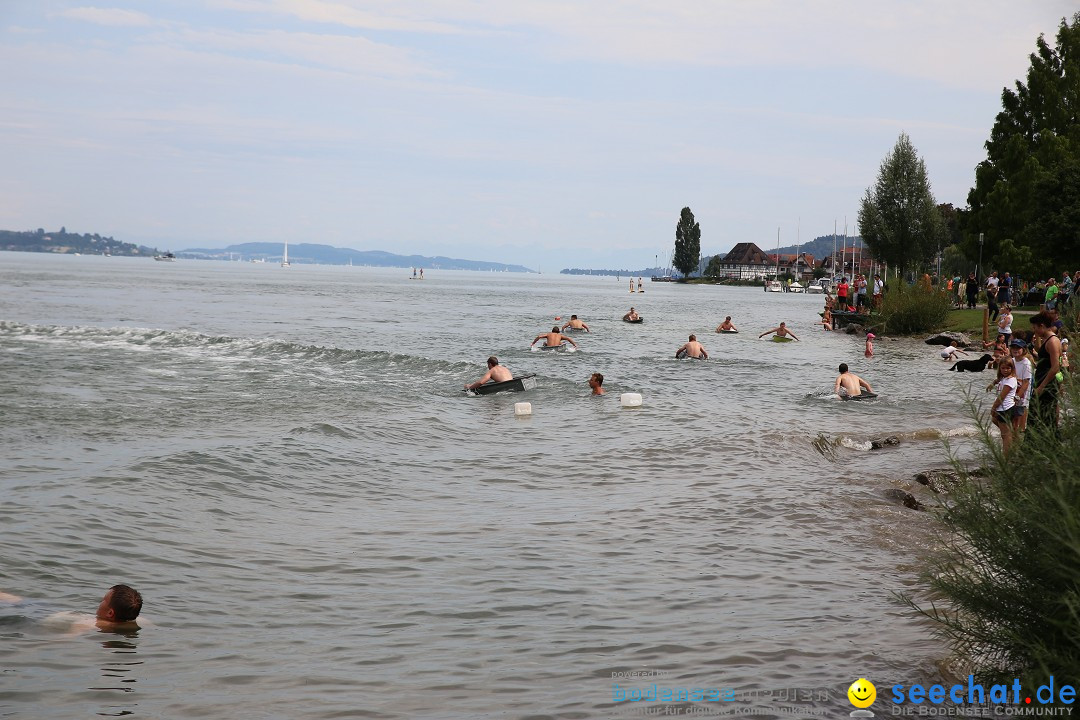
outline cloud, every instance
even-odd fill
[[[140,12],[114,8],[79,7],[65,10],[58,14],[64,17],[105,26],[124,27],[141,27],[150,26],[155,23],[150,16]]]
[[[216,29],[212,30],[189,30],[158,36],[154,41],[195,52],[213,52],[250,60],[257,60],[333,70],[354,74],[372,75],[384,77],[437,76],[443,74],[415,60],[413,50],[375,42],[362,37],[273,30],[261,30],[246,32]]]
[[[422,12],[413,14],[426,14],[424,5],[388,4],[383,12],[369,10],[371,3],[356,3],[328,2],[324,0],[211,0],[211,4],[218,8],[291,17],[306,22],[337,25],[357,29],[442,34],[462,33],[462,29],[452,22],[441,22],[401,14],[402,9],[413,6]]]
[[[1071,0],[1043,0],[1037,5],[1006,0],[909,0],[904,3],[858,0],[820,0],[795,4],[786,0],[671,0],[662,4],[651,0],[552,0],[536,3],[495,0],[394,0],[212,0],[217,6],[352,28],[420,33],[482,34],[499,37],[557,62],[587,61],[629,66],[747,67],[858,68],[961,88],[998,90],[1020,74],[1040,32],[1054,33],[1057,20],[1072,14]]]

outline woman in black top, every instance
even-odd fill
[[[1058,427],[1058,382],[1056,377],[1060,370],[1061,341],[1053,331],[1053,320],[1046,312],[1039,312],[1030,319],[1038,346],[1032,383],[1034,387],[1030,405],[1030,425],[1052,429],[1056,434]]]

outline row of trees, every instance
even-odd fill
[[[956,210],[950,205],[936,205],[924,165],[907,135],[903,133],[881,166],[876,184],[867,190],[859,209],[859,231],[876,257],[905,272],[925,267],[944,248],[947,267],[962,258],[972,261],[982,257],[985,266],[1006,269],[1028,277],[1045,277],[1073,267],[1080,252],[1080,15],[1078,11],[1070,21],[1063,19],[1053,47],[1040,35],[1025,82],[1017,81],[1015,91],[1007,88],[1002,93],[1002,107],[985,146],[988,158],[979,164],[966,209]]]

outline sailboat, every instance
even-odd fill
[[[281,267],[289,267],[291,264],[288,259],[288,244],[286,239],[284,243],[284,247],[283,256],[281,264]]]
[[[797,226],[797,252],[793,270],[794,270],[795,279],[788,286],[789,291],[795,293],[802,293],[805,289],[800,280],[800,263],[802,258],[801,249],[801,217]]]
[[[779,279],[779,255],[780,229],[778,226],[777,239],[776,264],[776,272],[773,280],[766,282],[765,289],[766,292],[783,292],[783,286]]]

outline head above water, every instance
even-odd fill
[[[140,593],[129,586],[121,584],[114,586],[107,591],[96,613],[97,619],[110,622],[129,622],[135,620],[141,611],[142,599]]]
[[[604,377],[601,373],[593,373],[590,377],[589,381],[589,385],[598,387],[603,385]]]
[[[696,341],[696,335],[692,334],[690,334],[688,340],[691,341]]]
[[[557,326],[553,326],[552,331],[550,332],[556,333],[560,332],[560,328]]]
[[[846,373],[849,371],[848,365],[845,363],[841,363],[838,368],[838,369],[841,374]]]
[[[726,316],[725,318],[725,322],[727,322],[731,321],[731,316]]]
[[[498,365],[500,360],[495,356],[490,356],[487,360],[487,366],[490,368]]]
[[[577,319],[577,315],[576,314],[572,314],[571,316],[571,320]]]

